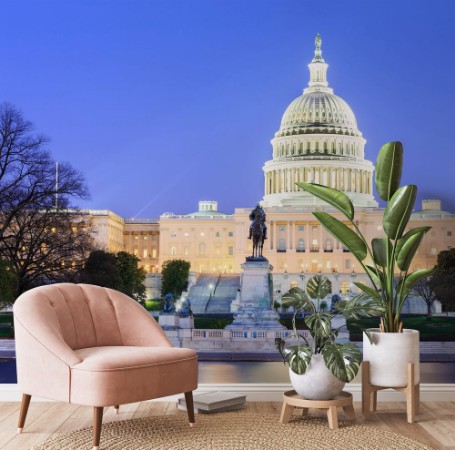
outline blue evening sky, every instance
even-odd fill
[[[263,163],[273,155],[270,143],[288,104],[301,93],[308,81],[307,65],[313,57],[315,33],[321,33],[323,56],[329,65],[328,83],[352,108],[367,142],[366,155],[373,162],[381,145],[390,140],[402,140],[405,151],[404,182],[419,185],[419,206],[422,198],[442,198],[444,209],[455,212],[455,150],[453,134],[455,123],[455,3],[451,0],[361,0],[357,1],[253,0],[2,0],[0,36],[2,60],[0,67],[0,100],[14,104],[39,130],[51,138],[50,150],[57,161],[68,161],[85,175],[92,198],[78,204],[83,207],[112,210],[125,217],[156,217],[167,210],[181,215],[196,210],[198,200],[218,200],[221,211],[232,213],[235,207],[252,207],[263,197]]]

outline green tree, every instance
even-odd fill
[[[92,284],[117,290],[141,302],[145,299],[145,288],[144,284],[145,278],[145,273],[143,269],[138,266],[140,260],[135,256],[129,253],[122,251],[115,254],[100,250],[94,250],[89,256],[84,267],[80,273],[80,282],[85,283]]]
[[[116,254],[115,263],[119,271],[120,277],[120,285],[119,290],[141,302],[145,301],[145,270],[139,266],[140,259],[134,255],[123,251],[121,251]]]
[[[114,254],[101,250],[96,250],[91,252],[83,268],[80,273],[80,282],[119,290],[120,284],[120,273],[118,265],[116,263],[116,258]]]
[[[0,259],[0,309],[5,306],[9,304],[13,303],[16,297],[16,291],[17,279],[13,268],[10,263],[4,260]]]
[[[455,284],[455,248],[446,250],[439,253],[436,265],[429,284],[437,299],[441,301],[444,311],[451,311],[455,310],[455,292],[454,288]]]
[[[168,260],[163,263],[161,273],[162,276],[161,281],[161,292],[163,297],[169,293],[173,294],[175,299],[179,298],[187,286],[190,268],[190,263],[184,260],[177,259],[173,260]]]

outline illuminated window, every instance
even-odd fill
[[[157,251],[156,249],[152,249],[152,258],[156,258],[157,256]]]
[[[77,227],[76,226],[72,226],[72,232],[76,233],[77,231]]]
[[[187,232],[185,232],[184,235],[184,237],[189,237],[189,233]]]
[[[134,236],[134,239],[137,240],[140,238],[138,236]]]
[[[56,232],[56,228],[54,227],[52,227],[51,230],[52,233],[55,233]]]
[[[147,258],[148,257],[148,253],[147,249],[144,249],[143,252],[143,258]]]
[[[203,237],[205,236],[205,233],[204,232],[200,232],[200,236]]]
[[[185,255],[189,255],[189,248],[188,246],[184,246],[183,249],[183,254]]]
[[[134,253],[135,256],[138,256],[138,250],[139,249],[135,248],[133,253]]]
[[[147,236],[144,236],[143,239],[146,240],[148,239]],[[147,265],[147,267],[148,267],[148,266]]]
[[[318,245],[318,241],[317,239],[313,239],[312,241],[312,245],[311,250],[313,252],[317,252],[319,250]]]
[[[171,255],[174,256],[175,256],[177,252],[176,251],[176,247],[171,247]]]

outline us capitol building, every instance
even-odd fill
[[[261,203],[267,215],[268,237],[264,245],[264,255],[272,265],[274,289],[277,294],[288,291],[291,281],[302,282],[310,274],[320,272],[329,276],[337,289],[341,291],[352,288],[352,279],[363,274],[353,255],[321,227],[312,214],[316,210],[335,212],[331,207],[298,188],[295,183],[302,181],[319,183],[344,191],[354,203],[359,228],[369,240],[383,236],[382,223],[383,210],[373,196],[374,164],[366,159],[364,150],[366,141],[358,127],[356,118],[350,106],[329,87],[327,76],[328,65],[322,56],[320,35],[315,40],[315,54],[309,65],[309,82],[303,93],[290,103],[284,112],[279,129],[272,139],[272,159],[264,163],[264,196]],[[162,263],[170,259],[185,259],[191,263],[193,283],[201,276],[240,275],[240,266],[251,253],[251,242],[247,239],[250,225],[249,214],[255,205],[247,209],[237,208],[232,215],[218,211],[217,201],[200,201],[198,211],[180,215],[165,212],[157,219],[125,219],[110,211],[84,211],[92,225],[95,239],[108,251],[125,250],[138,256],[148,275],[147,279],[148,295],[152,297],[159,295],[159,274]],[[423,200],[420,211],[413,212],[409,227],[428,225],[433,227],[425,236],[413,263],[413,270],[434,266],[439,252],[455,246],[455,214],[442,211],[440,200]],[[343,216],[338,213],[337,218],[344,220]]]

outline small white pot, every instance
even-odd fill
[[[373,339],[372,345],[364,332],[363,339],[363,361],[369,361],[370,367],[370,383],[375,386],[394,387],[403,387],[407,385],[408,371],[408,363],[414,363],[414,381],[417,385],[420,381],[420,361],[419,332],[416,330],[404,329],[402,333],[386,333],[382,332],[378,329],[368,329]]]
[[[341,393],[345,385],[345,383],[335,377],[329,369],[325,365],[322,354],[315,354],[312,358],[308,367],[305,373],[301,375],[295,373],[289,368],[290,379],[293,387],[296,392],[305,399],[314,400],[329,400],[334,398]]]

